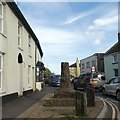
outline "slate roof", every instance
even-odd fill
[[[119,52],[120,50],[118,43],[120,42],[118,42],[114,44],[105,54],[106,55],[111,54],[117,52]]]
[[[38,39],[31,28],[27,21],[23,15],[18,7],[15,2],[6,2],[10,8],[16,16],[24,26],[31,36],[35,42],[39,50],[41,57],[43,56],[43,51],[42,50]]]

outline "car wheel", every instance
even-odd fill
[[[118,101],[119,100],[120,102],[120,91],[117,91],[116,96]]]
[[[102,90],[102,94],[105,95],[106,95],[106,91],[104,87]]]
[[[101,85],[99,88],[100,93],[102,91],[103,87]]]

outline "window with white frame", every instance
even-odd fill
[[[3,65],[3,57],[1,53],[0,56],[0,89],[2,89],[2,77]]]
[[[21,47],[22,43],[22,25],[18,23],[18,46]]]
[[[113,63],[117,63],[118,62],[118,58],[117,54],[114,54],[113,57]]]
[[[3,5],[1,1],[0,4],[0,32],[3,32]]]
[[[32,36],[28,35],[28,54],[31,55],[31,37]]]

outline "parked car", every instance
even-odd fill
[[[98,76],[99,79],[96,84],[96,90],[97,88],[100,92],[102,90],[103,86],[106,82],[106,80],[105,76],[101,76],[100,79]]]
[[[93,73],[93,74],[90,80],[91,84],[93,84],[93,87],[96,89],[94,90],[98,90],[101,91],[104,84],[105,84],[106,80],[104,75],[102,74]]]
[[[49,86],[58,87],[60,86],[61,76],[59,75],[55,75],[51,76],[51,79],[49,81]]]
[[[74,84],[75,87],[73,88],[78,89],[82,89],[80,87],[86,84],[89,85],[90,85],[96,89],[94,90],[101,90],[103,85],[105,84],[105,79],[104,75],[96,73],[86,73],[88,74],[84,74],[80,75],[79,80],[75,81]]]
[[[109,94],[107,95],[112,95],[116,96],[117,99],[120,100],[120,76],[113,78],[108,82],[106,82],[103,86],[103,87],[102,91],[103,95]]]
[[[77,90],[77,82],[79,79],[79,77],[74,77],[72,81],[74,88],[74,90]]]
[[[80,77],[74,77],[72,80],[73,83],[77,81],[79,78]]]
[[[45,84],[49,84],[49,78],[45,78],[44,80]]]
[[[86,85],[92,85],[90,82],[90,78],[88,74],[83,74],[81,75],[80,76],[80,77],[74,81],[74,90],[79,90],[84,91],[85,84]]]

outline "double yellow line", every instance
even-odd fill
[[[116,112],[115,109],[116,109],[118,113],[117,117],[119,118],[117,119],[120,119],[119,115],[119,111],[116,105],[110,101],[109,100],[105,100],[105,102],[106,102],[111,106],[112,110],[112,120],[115,120],[116,118],[115,119],[116,115],[115,117]]]

